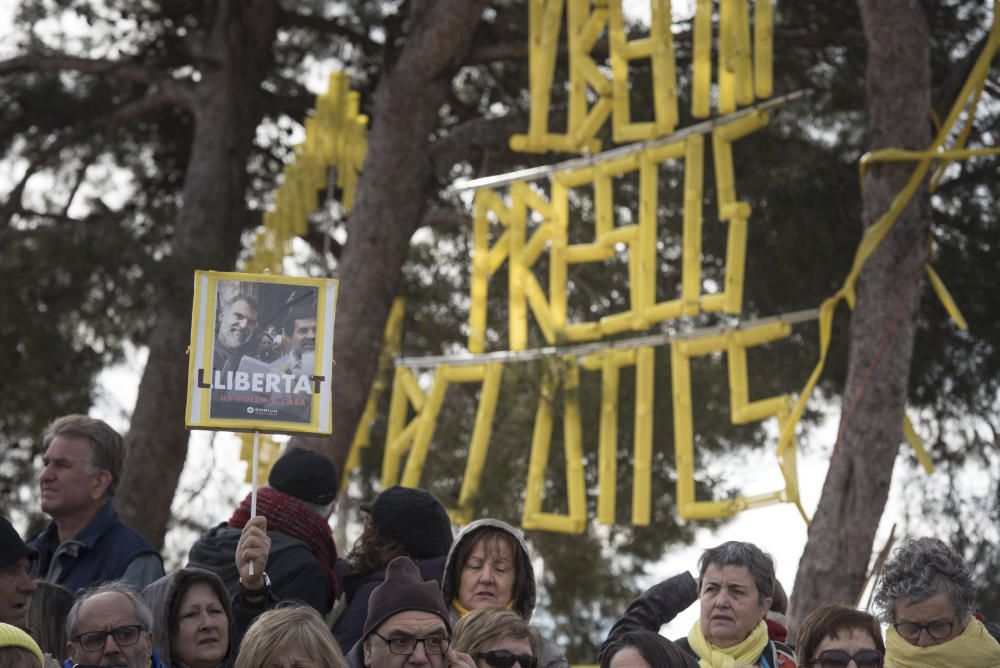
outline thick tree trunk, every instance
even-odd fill
[[[207,34],[201,47],[203,65],[192,112],[196,124],[183,191],[184,204],[177,223],[169,285],[161,286],[162,299],[149,343],[149,357],[141,381],[128,437],[129,455],[125,474],[115,504],[125,521],[156,545],[162,545],[174,494],[186,456],[188,439],[184,418],[191,305],[194,269],[232,270],[240,245],[240,235],[249,222],[245,199],[248,180],[246,165],[256,129],[262,117],[260,98],[262,80],[270,70],[278,7],[275,0],[224,0],[217,3],[211,33]]]
[[[922,268],[926,260],[926,243],[930,220],[929,199],[925,188],[920,190],[862,271],[858,284],[858,298],[850,329],[850,355],[838,446],[832,455],[828,473],[796,577],[790,610],[794,628],[817,606],[834,600],[854,605],[862,594],[876,531],[887,499],[894,464],[902,436],[902,425],[917,316]],[[922,150],[930,144],[930,96],[929,29],[922,5],[918,0],[862,0],[860,4],[868,52],[866,75],[869,145],[872,150],[892,147]],[[872,168],[865,180],[863,215],[866,228],[885,213],[912,173],[915,163],[888,163]]]
[[[453,76],[470,47],[471,37],[486,5],[486,0],[426,0],[410,4],[410,28],[400,57],[379,82],[375,95],[373,119],[367,158],[358,186],[357,202],[350,219],[348,240],[341,257],[339,273],[341,282],[335,330],[334,356],[336,361],[333,388],[333,434],[329,439],[297,438],[293,442],[324,451],[340,465],[344,463],[376,369],[379,349],[389,310],[397,289],[410,241],[436,185],[431,157],[432,135],[439,122],[439,112],[447,97]]]

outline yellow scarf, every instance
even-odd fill
[[[463,617],[468,614],[471,610],[465,608],[459,601],[460,600],[456,598],[452,600],[452,604],[455,609],[459,614],[459,617]],[[506,609],[511,610],[513,609],[513,601],[510,601],[505,607]]]
[[[743,666],[754,666],[768,643],[767,627],[763,619],[744,640],[733,646],[725,648],[718,647],[709,642],[705,637],[698,621],[694,624],[687,638],[690,646],[700,658],[699,668],[737,668]]]
[[[983,624],[972,617],[962,634],[942,644],[928,647],[918,647],[903,639],[890,625],[886,635],[886,655],[885,668],[936,668],[944,666],[951,668],[984,668],[1000,666],[1000,644],[988,632]]]

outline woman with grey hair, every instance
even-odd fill
[[[892,558],[884,567],[874,599],[883,620],[890,625],[886,635],[886,668],[920,668],[932,666],[948,666],[952,668],[977,668],[1000,665],[1000,644],[980,621],[973,616],[976,588],[967,565],[958,553],[938,539],[926,537],[909,540],[894,552]]]
[[[795,668],[795,654],[787,645],[769,639],[764,616],[771,606],[775,584],[773,559],[752,543],[731,541],[706,550],[700,558],[698,581],[688,573],[677,575],[652,587],[637,598],[613,627],[601,650],[601,657],[627,632],[642,630],[655,632],[697,599],[700,603],[700,615],[687,637],[674,642],[697,660],[702,668],[727,668],[733,666],[752,666],[764,668]]]

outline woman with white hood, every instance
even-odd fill
[[[536,582],[527,545],[517,529],[503,521],[488,518],[473,522],[464,528],[455,539],[446,562],[442,589],[453,623],[473,610],[490,607],[508,608],[519,614],[526,622],[530,622],[536,599]],[[564,651],[553,643],[543,638],[538,651],[538,668],[569,668]]]

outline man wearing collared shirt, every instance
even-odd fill
[[[80,415],[69,415],[57,419],[47,429],[44,438],[43,470],[40,479],[41,508],[53,518],[48,527],[29,542],[40,554],[32,573],[37,577],[60,584],[76,592],[103,582],[122,579],[140,589],[165,574],[160,554],[142,536],[122,523],[112,505],[112,498],[122,475],[126,456],[124,438],[103,421]]]

